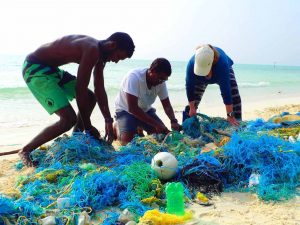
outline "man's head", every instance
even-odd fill
[[[156,86],[168,80],[168,77],[171,75],[172,71],[170,62],[167,59],[163,58],[158,58],[154,60],[150,66],[149,71],[148,69],[149,79],[150,77],[149,82],[151,85],[152,86]]]
[[[196,50],[195,57],[194,69],[194,73],[199,76],[207,76],[211,70],[213,64],[214,58],[214,52],[212,48],[208,45],[201,45],[203,46],[199,46]]]
[[[116,63],[120,60],[123,60],[132,56],[135,48],[135,46],[131,37],[126,33],[120,32],[115,32],[117,33],[113,33],[110,37],[106,39],[105,43],[106,47],[106,52],[105,50],[104,55],[105,61],[112,61]]]

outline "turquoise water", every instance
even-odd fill
[[[10,127],[29,126],[30,124],[39,123],[48,117],[46,113],[33,97],[22,78],[21,69],[25,56],[1,55],[0,58],[0,127]],[[300,67],[265,65],[245,65],[235,64],[234,68],[243,103],[248,102],[258,101],[262,99],[271,100],[277,97],[300,96]],[[148,60],[135,60],[131,59],[117,63],[108,63],[104,71],[105,77],[105,85],[108,96],[112,115],[114,111],[114,99],[119,89],[119,86],[123,76],[131,69],[141,67],[148,67],[152,62]],[[187,62],[171,61],[173,72],[167,83],[171,102],[175,110],[180,111],[187,102],[185,91],[185,69]],[[222,104],[222,101],[218,85],[209,85],[204,95],[201,105],[208,107],[218,104]],[[78,67],[75,63],[62,67],[75,75]],[[157,104],[158,109],[161,109],[160,104]],[[92,88],[92,81],[90,88]]]

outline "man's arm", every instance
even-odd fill
[[[220,89],[223,100],[223,102],[225,106],[227,117],[227,121],[231,124],[237,126],[239,125],[238,121],[235,119],[234,115],[230,115],[233,113],[233,108],[231,91],[230,76],[229,72],[229,68],[227,64],[224,67],[222,76],[220,81],[219,84]]]
[[[97,103],[104,118],[105,122],[105,139],[107,136],[107,141],[111,144],[114,138],[113,135],[113,128],[112,123],[113,125],[113,120],[111,116],[108,104],[108,100],[104,84],[104,78],[103,74],[104,64],[102,59],[99,59],[94,69],[94,91]]]
[[[153,127],[154,127],[157,133],[163,133],[168,130],[167,129],[165,126],[158,122],[142,110],[138,105],[138,97],[135,96],[128,93],[126,93],[126,95],[128,106],[128,111],[140,120]]]
[[[186,92],[190,108],[190,113],[189,111],[190,116],[194,116],[196,114],[195,99],[194,91],[195,87],[195,76],[193,70],[194,64],[193,57],[189,62],[186,69]]]
[[[77,74],[76,91],[76,99],[79,111],[80,114],[82,119],[85,130],[90,130],[92,127],[91,122],[88,111],[88,104],[89,104],[87,100],[88,98],[88,85],[91,77],[91,73],[93,68],[96,63],[98,58],[94,51],[92,50],[90,51],[86,51],[82,57],[79,66]]]
[[[179,132],[180,128],[180,124],[179,126],[178,121],[175,116],[174,111],[172,107],[168,96],[167,98],[166,98],[162,100],[161,101],[162,104],[165,112],[167,115],[169,117],[172,129],[178,130]]]
[[[96,98],[98,104],[105,121],[111,120],[112,117],[111,116],[108,104],[108,100],[104,84],[104,78],[103,73],[104,65],[102,60],[99,60],[94,69],[94,90]]]

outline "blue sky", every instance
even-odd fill
[[[158,57],[165,57],[171,60],[181,60],[186,61],[190,58],[198,44],[207,43],[223,48],[236,63],[255,64],[265,64],[300,65],[300,1],[295,0],[206,0],[83,0],[2,0],[0,11],[1,30],[0,43],[0,54],[26,54],[34,50],[40,45],[67,34],[85,34],[100,39],[104,39],[117,30],[129,33],[134,39],[136,46],[136,51],[133,58],[140,59],[152,59]]]

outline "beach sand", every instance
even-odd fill
[[[256,194],[231,192],[229,193],[223,193],[219,196],[216,196],[211,199],[212,206],[204,206],[194,203],[187,207],[194,212],[194,218],[198,221],[193,224],[208,224],[213,225],[218,224],[222,225],[237,224],[254,224],[275,225],[279,224],[286,225],[292,225],[300,224],[300,195],[286,202],[276,203],[270,202],[270,203],[259,200]],[[259,117],[267,119],[282,112],[287,111],[291,113],[295,113],[300,111],[300,98],[296,97],[295,98],[287,99],[276,102],[259,102],[250,104],[244,107],[244,120],[251,120]],[[19,160],[18,155],[14,155],[4,156],[0,157],[0,193],[11,195],[17,194],[12,191],[17,178],[20,175],[25,175],[33,172],[33,168],[25,168],[20,171],[16,171],[14,167],[15,163]],[[19,143],[24,143],[28,141],[28,137],[33,137],[36,131],[29,128],[26,128],[23,133],[24,135],[20,138]],[[1,151],[11,150],[21,146],[15,145],[11,146],[2,144]],[[211,109],[211,114],[216,116],[215,109]],[[177,111],[178,119],[181,119],[181,113]],[[9,143],[10,140],[5,140],[5,143]],[[219,108],[218,112],[225,110]],[[210,115],[208,111],[204,113]],[[163,121],[167,121],[165,117]]]

